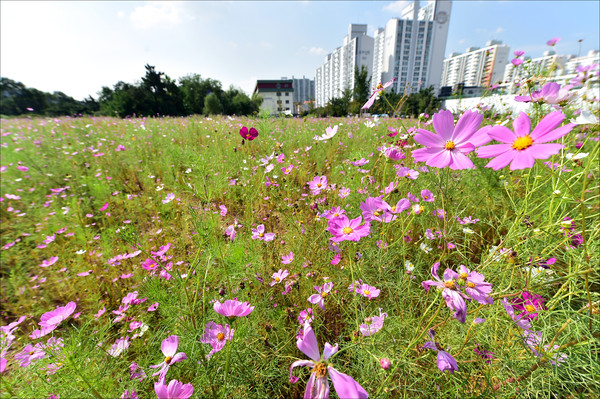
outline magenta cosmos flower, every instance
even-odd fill
[[[217,302],[214,303],[213,307],[216,312],[228,318],[239,317],[243,317],[249,315],[253,311],[255,307],[250,305],[248,302],[242,302],[235,300],[227,300],[223,303]]]
[[[186,353],[181,352],[177,353],[178,343],[178,336],[172,335],[162,341],[161,346],[161,350],[165,357],[164,361],[156,365],[149,366],[152,368],[161,368],[152,376],[160,376],[158,381],[160,384],[164,384],[166,377],[167,372],[170,366],[175,363],[187,359]]]
[[[365,103],[361,109],[368,109],[374,104],[375,100],[379,97],[380,93],[390,86],[394,83],[396,79],[395,78],[383,84],[379,83],[373,91],[370,97],[366,103]]]
[[[532,320],[537,319],[539,311],[547,309],[544,304],[544,298],[537,294],[532,294],[527,291],[523,292],[521,297],[512,298],[511,303],[514,310],[521,312],[518,316]]]
[[[205,335],[199,340],[203,343],[211,345],[212,349],[207,356],[209,359],[213,354],[218,352],[223,349],[227,341],[231,341],[234,335],[235,330],[231,328],[228,324],[223,325],[217,324],[211,321],[207,323],[205,330]]]
[[[159,382],[154,384],[156,396],[160,399],[187,399],[191,397],[193,393],[193,387],[191,383],[184,384],[176,380],[171,380],[168,385]]]
[[[328,283],[324,283],[321,287],[317,286],[312,287],[317,291],[317,294],[314,294],[309,297],[308,300],[310,303],[317,304],[321,309],[325,309],[324,303],[324,299],[328,296],[331,291],[333,287],[333,283],[329,282]]]
[[[253,127],[249,129],[245,126],[241,128],[239,132],[242,137],[243,138],[250,141],[254,140],[259,134],[257,130]]]
[[[513,122],[514,132],[503,126],[493,126],[488,133],[489,137],[501,143],[478,148],[477,153],[480,158],[494,158],[486,166],[496,170],[506,167],[509,163],[511,170],[531,168],[536,159],[546,159],[560,151],[565,145],[553,143],[546,143],[557,139],[569,133],[576,124],[570,123],[562,127],[558,127],[566,117],[561,111],[555,111],[545,116],[531,132],[531,123],[527,114],[523,112]]]
[[[414,137],[415,141],[427,147],[412,151],[414,161],[425,162],[429,166],[440,168],[449,167],[455,170],[473,168],[473,163],[465,154],[474,150],[477,145],[481,145],[490,141],[485,133],[490,127],[479,128],[484,116],[474,111],[466,111],[458,121],[455,128],[452,112],[443,110],[433,115],[433,124],[437,135],[425,129],[417,129],[418,133]]]
[[[336,370],[327,360],[338,351],[338,343],[333,346],[326,342],[322,356],[321,357],[316,337],[309,323],[305,323],[302,337],[297,340],[297,348],[312,360],[300,360],[293,362],[290,368],[290,382],[295,383],[298,381],[298,377],[293,376],[293,369],[298,366],[307,366],[312,369],[304,394],[304,398],[324,399],[329,398],[329,382],[327,376],[331,378],[335,391],[340,399],[360,399],[368,397],[367,391],[351,377]]]
[[[339,217],[329,220],[327,230],[334,236],[330,239],[335,242],[339,242],[347,240],[354,241],[358,241],[362,238],[370,234],[370,223],[361,224],[362,218],[361,216],[355,219],[349,220],[346,215],[340,215]]]

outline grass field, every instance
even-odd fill
[[[1,179],[2,373],[1,396],[25,398],[149,397],[172,380],[193,385],[193,397],[302,398],[307,384],[323,382],[329,372],[332,396],[360,387],[371,397],[567,397],[598,397],[600,391],[599,330],[599,126],[581,124],[553,142],[565,144],[563,150],[520,170],[485,168],[489,160],[470,155],[474,168],[455,170],[433,167],[414,160],[411,152],[422,147],[415,139],[418,128],[435,132],[431,116],[417,120],[341,118],[322,119],[185,118],[30,118],[2,120]],[[310,368],[290,366],[314,349],[313,334],[320,349]],[[486,114],[482,125],[514,127],[510,117]],[[254,140],[243,140],[239,132],[244,126],[258,131]],[[328,359],[318,359],[325,347],[329,353],[336,343],[339,350]],[[530,115],[534,127],[549,111]],[[227,310],[228,301],[249,302]],[[191,388],[181,385],[181,398]],[[169,395],[177,397],[175,382]]]

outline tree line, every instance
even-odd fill
[[[31,113],[48,116],[71,115],[106,115],[122,117],[135,116],[185,116],[195,114],[213,115],[217,114],[234,115],[250,115],[258,113],[262,100],[259,96],[251,98],[241,90],[232,86],[224,91],[220,81],[208,78],[204,79],[198,74],[193,74],[180,78],[178,82],[162,72],[156,71],[155,66],[145,65],[146,72],[139,82],[134,83],[118,82],[111,88],[106,86],[102,87],[97,101],[90,96],[82,101],[75,100],[61,92],[46,93],[33,88],[27,88],[23,84],[4,77],[0,78],[0,115],[13,116]]]

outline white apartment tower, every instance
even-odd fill
[[[508,89],[510,93],[514,93],[518,87],[517,85],[520,81],[533,75],[538,75],[545,71],[552,71],[546,76],[550,80],[554,80],[565,74],[565,64],[568,57],[557,55],[554,51],[550,50],[549,51],[545,51],[542,57],[532,59],[526,58],[523,64],[516,66],[509,62],[505,67],[504,78],[504,86]]]
[[[443,70],[441,82],[441,86],[453,86],[462,83],[466,86],[473,86],[488,87],[496,83],[501,83],[503,79],[505,68],[508,63],[510,48],[499,41],[487,41],[485,48],[480,48],[472,47],[468,48],[464,54],[452,53],[449,58],[446,58],[443,63]]]
[[[391,18],[384,28],[380,28],[375,32],[373,58],[374,62],[371,82],[372,86],[397,78],[393,89],[398,92],[413,92],[433,85],[436,91],[440,87],[451,9],[451,1],[441,0],[431,0],[422,8],[419,1],[414,1],[403,10],[400,18]]]
[[[363,65],[368,69],[369,77],[372,73],[373,59],[373,38],[367,35],[367,25],[350,24],[348,34],[345,38],[343,45],[337,48],[331,53],[326,56],[324,64],[316,70],[315,83],[315,96],[317,106],[323,106],[327,104],[330,99],[341,97],[346,89],[354,89],[354,72],[356,66],[360,70]]]

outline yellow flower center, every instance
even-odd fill
[[[327,367],[325,363],[323,362],[319,362],[321,363],[317,363],[314,368],[313,371],[316,375],[317,378],[322,378],[326,376],[327,374]]]
[[[263,233],[259,233],[259,237],[263,237],[265,235]]]
[[[529,148],[532,144],[533,146],[533,141],[529,135],[527,135],[523,137],[520,137],[516,140],[513,143],[512,148],[516,150],[523,150]]]
[[[535,307],[529,304],[525,306],[525,309],[529,312],[534,312],[536,310]]]
[[[462,279],[465,280],[468,278],[468,274],[466,273],[462,273],[458,276]]]
[[[278,282],[280,281],[280,278],[279,277],[275,277],[275,281]]]
[[[334,213],[334,217],[338,217],[340,215],[338,213]]]
[[[29,352],[29,355],[33,355],[34,353],[33,349],[32,351]]]
[[[319,183],[318,182],[317,187],[321,187],[322,185],[323,184]]]
[[[475,284],[471,282],[467,282],[467,286],[470,288],[474,288],[475,286]]]
[[[396,206],[392,206],[394,207],[391,207],[391,211],[394,212],[396,212]]]
[[[454,289],[456,288],[454,280],[449,280],[451,281],[446,281],[444,284],[445,287],[450,289]]]
[[[365,290],[363,291],[366,296],[370,295],[370,291],[369,290]]]
[[[374,212],[374,216],[379,216],[380,212],[378,210]]]
[[[167,365],[168,364],[171,362],[172,358],[171,356],[167,356],[164,361]]]
[[[323,292],[320,294],[322,298],[326,298],[328,295],[328,293],[327,292]]]
[[[225,335],[222,333],[218,333],[217,338],[220,342],[221,341],[224,339],[225,339]]]
[[[447,141],[445,145],[445,149],[449,150],[453,150],[455,147],[455,143],[454,143],[451,141]]]
[[[376,88],[379,89],[383,89],[384,88],[382,84],[380,83],[379,83]]]
[[[350,227],[346,227],[343,229],[343,233],[346,234],[351,234],[354,230]]]

